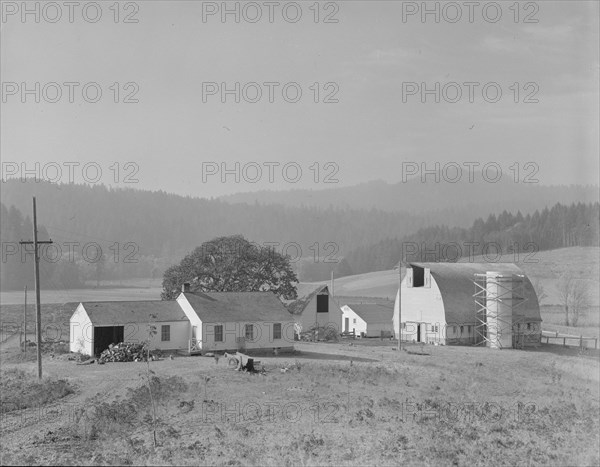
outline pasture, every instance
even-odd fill
[[[299,343],[295,354],[259,357],[266,369],[265,375],[231,371],[225,361],[207,357],[183,357],[151,362],[153,395],[157,409],[157,447],[153,447],[151,408],[144,363],[116,363],[80,366],[60,355],[44,360],[46,378],[74,390],[73,394],[40,407],[5,407],[0,428],[2,439],[2,463],[133,465],[147,464],[208,465],[509,465],[597,465],[599,436],[598,352],[568,349],[528,351],[508,350],[496,351],[484,348],[426,346],[423,354],[418,346],[399,353],[383,340],[366,343]],[[16,367],[34,376],[35,362],[3,364],[3,378]]]

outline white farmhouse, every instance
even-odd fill
[[[182,292],[175,301],[131,301],[85,302],[80,303],[70,319],[70,351],[97,356],[111,344],[123,342],[141,343],[148,340],[150,349],[181,351],[192,354],[213,351],[265,349],[292,349],[294,338],[294,320],[281,301],[271,292],[236,292],[202,293],[190,291],[189,284],[184,284]],[[156,335],[149,336],[149,326],[155,326]]]

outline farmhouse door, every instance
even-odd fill
[[[345,332],[349,332],[349,319],[347,316],[345,319]]]
[[[422,324],[420,323],[418,324],[417,325],[417,342],[421,342],[421,328]]]

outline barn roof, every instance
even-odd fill
[[[350,308],[368,324],[375,324],[382,323],[391,324],[393,316],[393,304],[387,306],[380,304],[373,303],[371,304],[346,304]]]
[[[253,321],[281,322],[292,321],[292,317],[277,296],[271,292],[216,292],[196,293],[182,293],[188,301],[198,316],[203,322],[214,323],[235,322],[242,321],[246,322]]]
[[[170,321],[184,321],[188,319],[179,304],[173,301],[159,301],[112,301],[90,302],[81,302],[93,325],[120,325],[132,323],[165,322]]]
[[[541,321],[539,302],[532,283],[522,270],[514,264],[509,263],[410,263],[409,267],[429,268],[432,276],[440,290],[445,311],[446,323],[471,323],[476,321],[475,315],[476,307],[473,295],[477,291],[474,284],[475,274],[485,274],[488,270],[505,274],[519,274],[524,276],[524,286],[523,290],[525,301],[514,308],[514,314],[518,319],[522,318],[528,321]]]
[[[297,314],[301,314],[314,297],[316,295],[328,290],[327,284],[301,283],[296,284],[297,296],[297,300],[287,301],[286,306],[290,313],[297,315]]]

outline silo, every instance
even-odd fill
[[[490,348],[512,348],[513,302],[513,275],[509,274],[504,275],[498,272],[486,272],[486,311],[487,343]]]

